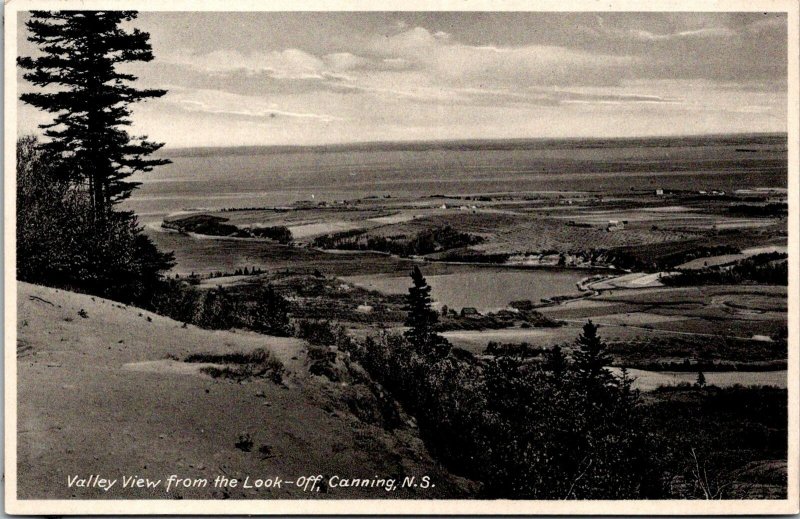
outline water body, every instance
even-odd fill
[[[735,385],[752,386],[760,386],[765,385],[786,388],[788,380],[786,370],[777,371],[745,372],[741,371],[725,372],[704,372],[707,384],[722,387],[730,387]],[[691,372],[672,372],[668,371],[660,372],[632,369],[628,369],[629,374],[634,380],[633,387],[646,392],[655,389],[659,386],[673,386],[683,383],[696,383],[697,373]],[[611,368],[616,374],[620,374],[620,370],[616,368]]]
[[[510,301],[529,300],[537,304],[543,298],[559,295],[579,294],[576,283],[590,274],[583,271],[572,270],[538,269],[517,270],[507,269],[477,268],[468,267],[463,272],[441,275],[430,275],[425,277],[432,289],[431,296],[439,304],[458,310],[464,307],[473,307],[483,312],[497,310],[508,306]],[[407,275],[400,276],[383,274],[361,276],[348,276],[343,279],[358,286],[388,294],[406,294],[411,281]]]
[[[787,187],[786,136],[733,136],[719,137],[618,140],[554,140],[378,144],[316,148],[277,148],[273,147],[167,150],[162,153],[174,163],[132,178],[143,183],[126,204],[146,222],[159,220],[166,214],[187,209],[211,209],[291,204],[298,200],[327,201],[381,195],[425,197],[434,194],[497,193],[564,190],[625,191],[629,189],[717,189],[728,190],[763,187]],[[740,151],[744,145],[758,153]]]

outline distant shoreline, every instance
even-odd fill
[[[370,141],[343,143],[296,145],[201,146],[164,148],[159,154],[178,157],[189,156],[220,155],[243,155],[303,152],[389,151],[464,150],[556,149],[563,147],[593,148],[617,147],[621,144],[645,147],[659,147],[681,145],[707,145],[711,142],[737,144],[744,140],[763,139],[765,144],[773,144],[780,140],[785,140],[788,146],[788,134],[784,132],[675,135],[629,137],[593,137],[478,139],[407,140],[393,141]]]

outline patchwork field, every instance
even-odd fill
[[[319,315],[337,319],[359,334],[370,333],[363,326],[396,326],[402,323],[402,297],[409,287],[408,271],[419,264],[432,288],[433,309],[459,312],[465,308],[487,315],[508,309],[513,302],[528,301],[539,313],[562,324],[554,328],[534,328],[506,316],[504,324],[463,320],[444,334],[454,345],[482,355],[488,343],[571,344],[588,318],[600,325],[603,338],[614,345],[618,365],[653,366],[683,361],[729,363],[755,370],[759,363],[785,361],[787,329],[787,287],[764,284],[713,285],[684,287],[667,286],[668,279],[682,272],[722,268],[762,254],[786,252],[785,218],[777,205],[785,193],[779,190],[753,190],[733,193],[631,191],[614,193],[578,192],[547,192],[402,198],[372,197],[334,203],[305,204],[269,209],[228,210],[210,213],[241,229],[284,225],[292,235],[293,245],[279,245],[266,240],[183,234],[151,226],[151,235],[163,249],[176,251],[176,275],[197,274],[200,288],[227,287],[269,282],[283,286],[282,276],[319,276],[337,280],[352,291],[344,298],[333,287],[295,300],[297,315]],[[247,266],[268,273],[262,278],[233,275]],[[283,289],[291,297],[296,285]]]

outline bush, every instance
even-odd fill
[[[210,329],[228,329],[242,325],[240,303],[229,295],[223,288],[206,290],[199,307],[195,319],[194,324],[200,327]]]
[[[287,336],[291,335],[292,329],[288,314],[289,308],[289,303],[283,296],[276,292],[272,286],[269,285],[258,289],[254,295],[254,301],[249,308],[248,317],[248,323],[250,328],[261,333],[267,333],[279,336]]]
[[[347,341],[344,329],[341,325],[335,325],[325,320],[318,321],[312,320],[300,320],[297,324],[296,336],[307,341],[313,345],[320,345],[327,346],[338,345]]]
[[[188,355],[183,362],[196,363],[224,364],[225,366],[221,368],[211,366],[203,368],[201,371],[215,378],[229,378],[237,381],[241,381],[253,378],[266,378],[278,384],[282,383],[282,378],[285,371],[283,364],[268,351],[260,348],[247,353],[238,352],[221,354],[201,353]]]
[[[36,138],[26,137],[17,142],[17,279],[25,281],[92,294],[126,303],[141,304],[149,301],[161,280],[161,274],[174,264],[172,255],[159,252],[151,241],[144,235],[132,212],[111,211],[103,222],[95,222],[88,194],[82,187],[73,185],[59,175],[50,165],[56,162],[41,150]]]
[[[186,323],[196,324],[198,309],[202,300],[200,291],[194,288],[185,282],[172,279],[168,279],[161,282],[158,286],[146,307],[156,313]]]
[[[644,481],[648,481],[648,447],[641,422],[638,395],[630,389],[630,380],[613,378],[606,369],[594,370],[595,360],[601,360],[603,345],[592,336],[584,339],[587,344],[585,359],[576,365],[560,356],[561,367],[554,369],[551,362],[529,362],[522,358],[505,356],[479,362],[471,357],[453,353],[435,360],[419,352],[417,347],[404,337],[386,334],[376,338],[369,338],[353,352],[358,361],[417,418],[421,434],[429,449],[454,472],[481,481],[487,498],[579,499],[600,498],[616,499],[646,497]]]

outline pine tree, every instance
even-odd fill
[[[404,334],[407,339],[422,352],[426,354],[434,352],[438,354],[446,354],[450,346],[444,338],[435,333],[434,327],[438,320],[438,314],[431,307],[431,289],[419,268],[414,265],[411,275],[413,286],[409,288],[405,309],[408,312],[405,325],[411,327]]]
[[[606,351],[606,346],[597,333],[598,327],[590,320],[583,326],[583,332],[576,341],[578,348],[573,354],[574,366],[579,378],[583,381],[588,389],[595,389],[591,386],[602,387],[614,378],[606,367],[611,364],[612,358]]]
[[[408,312],[405,325],[411,327],[405,334],[412,342],[419,341],[424,342],[432,332],[432,328],[438,320],[438,316],[431,308],[432,299],[430,295],[431,289],[419,268],[420,267],[414,266],[410,275],[414,285],[408,289],[409,293],[407,297],[405,310]]]
[[[698,371],[697,379],[696,381],[696,385],[698,388],[702,388],[706,386],[706,379],[704,374],[702,371]]]
[[[55,114],[53,122],[40,126],[50,140],[43,146],[57,158],[59,175],[89,191],[95,220],[104,223],[113,205],[125,199],[138,184],[125,179],[135,172],[152,170],[155,166],[167,164],[169,160],[147,158],[164,144],[149,141],[144,137],[132,138],[124,128],[130,125],[130,103],[163,96],[166,90],[134,88],[131,84],[138,77],[117,71],[118,64],[152,61],[153,57],[148,34],[137,29],[126,31],[120,25],[136,18],[136,11],[33,11],[26,25],[30,33],[28,40],[36,44],[41,52],[41,57],[18,57],[18,65],[28,71],[22,77],[45,90],[21,94],[21,100],[45,111]]]

